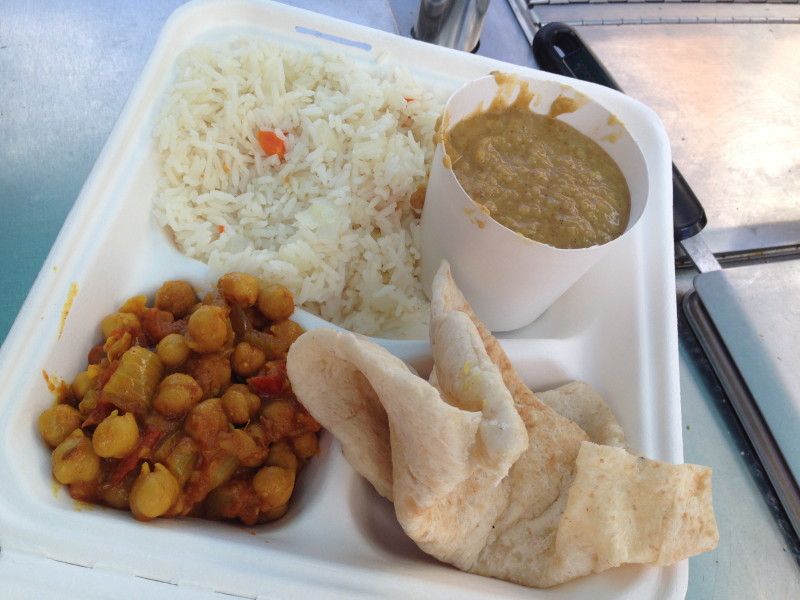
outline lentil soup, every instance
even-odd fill
[[[528,109],[532,96],[523,89],[512,104],[501,103],[501,96],[486,110],[473,113],[454,125],[444,135],[445,148],[455,175],[465,191],[480,208],[499,223],[530,239],[559,248],[572,249],[604,244],[620,236],[626,229],[630,214],[630,194],[625,177],[616,163],[599,144],[570,125],[550,115],[539,114]]]

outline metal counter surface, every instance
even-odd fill
[[[70,209],[94,163],[169,14],[183,2],[176,0],[146,0],[110,3],[99,0],[0,0],[0,255],[4,258],[0,273],[0,340],[4,339]],[[718,549],[690,559],[688,599],[800,598],[800,549],[786,531],[773,496],[711,370],[684,320],[680,317],[680,372],[686,461],[712,466],[715,503],[721,539]],[[376,28],[408,35],[418,7],[417,0],[319,0],[313,3],[293,0],[287,3]],[[536,66],[507,3],[495,0],[491,4],[478,53],[511,62]],[[1,575],[11,573],[20,559],[3,553],[0,524],[0,590],[5,590]],[[626,51],[622,40],[596,38],[608,56]],[[124,584],[158,597],[160,584],[143,579]],[[724,222],[708,226],[721,239],[748,225],[737,223],[732,231]],[[679,295],[691,286],[691,271],[678,272]],[[631,85],[614,58],[608,66],[630,92]],[[106,572],[97,574],[95,579],[117,586],[122,576]],[[69,566],[60,563],[52,567],[62,578],[71,576]],[[31,581],[29,595],[22,589],[17,597],[35,597],[39,584]],[[788,224],[773,226],[775,230],[793,229],[797,222],[791,217]],[[685,132],[680,130],[677,150],[681,150]],[[175,597],[192,596],[184,590]],[[659,103],[656,110],[669,110]],[[87,569],[77,569],[83,578]]]

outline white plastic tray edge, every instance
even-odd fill
[[[126,176],[118,171],[120,162],[142,160],[140,148],[128,145],[127,133],[145,120],[149,89],[144,84],[163,75],[163,53],[169,39],[189,21],[217,11],[220,3],[203,0],[178,10],[166,26],[158,44],[52,250],[0,353],[0,377],[12,390],[30,387],[31,370],[17,367],[40,356],[42,340],[51,340],[61,328],[61,309],[73,282],[81,282],[89,270],[95,242],[89,238],[98,226],[119,208],[113,204],[99,205],[95,198],[106,198],[126,185]],[[171,581],[185,579],[213,587],[207,572],[216,565],[187,566],[176,575],[174,565],[159,563],[158,556],[142,556],[135,565],[121,567],[130,556],[124,549],[111,550],[99,564],[91,540],[69,539],[69,534],[56,523],[36,519],[52,511],[47,498],[30,498],[20,489],[4,487],[0,495],[0,545],[4,552],[15,548],[27,555],[58,558],[67,555],[77,564],[102,568],[104,562],[135,574]],[[668,295],[666,304],[663,297],[646,297],[650,306],[644,312],[637,342],[663,344],[659,357],[663,364],[656,374],[660,381],[644,384],[662,386],[667,396],[678,394],[677,331],[672,303],[674,296],[674,280],[664,268],[647,269],[645,264],[634,264],[644,270],[636,283],[646,295]],[[609,584],[620,578],[622,573],[637,572],[637,591],[650,590],[658,598],[683,597],[687,577],[686,562],[664,569],[627,568],[543,592],[476,578],[434,565],[434,579],[441,574],[445,581],[467,577],[475,598],[481,596],[484,586],[512,597],[524,593],[525,598],[593,590],[591,579]],[[306,19],[310,28],[345,31],[349,38],[368,33],[371,45],[402,48],[405,59],[417,52],[429,58],[434,54],[459,66],[448,73],[463,71],[463,77],[473,76],[476,68],[484,72],[492,68],[516,69],[489,59],[474,57],[464,68],[461,54],[434,47],[428,47],[378,32],[270,3],[236,2],[244,10],[277,10],[284,19]],[[344,569],[326,569],[321,561],[269,553],[274,566],[268,570],[280,579],[281,568],[304,577],[303,591],[313,590],[315,580],[330,593],[332,583],[350,597],[358,591],[351,586],[354,573]],[[682,461],[679,402],[663,402],[649,416],[667,424],[652,447],[646,447],[665,460]],[[0,445],[4,457],[14,456],[14,442],[22,435],[35,435],[33,418],[27,432],[11,431],[11,394],[5,392],[0,407]],[[654,134],[652,164],[657,166],[652,178],[668,187],[668,176],[669,150],[663,133],[650,122],[638,126]],[[661,254],[666,264],[671,264],[671,237],[663,233],[669,227],[652,227],[655,236],[633,238],[642,255]],[[259,586],[262,564],[257,559],[234,570],[238,579],[227,593]],[[167,547],[176,547],[175,538],[186,537],[185,542],[195,541],[192,536],[182,536],[180,525],[160,524],[148,528],[147,541],[162,540]],[[406,596],[416,586],[402,574],[383,573],[366,577],[358,572],[364,594],[372,582],[385,589],[386,581],[401,580]],[[28,475],[21,466],[5,457],[0,463],[0,477],[4,481],[21,481]],[[110,535],[130,533],[130,517],[116,514],[102,520]],[[671,216],[668,203],[655,201],[644,219],[667,224]],[[505,341],[510,352],[527,348],[529,341],[522,339]],[[653,322],[647,320],[652,316],[651,307],[669,309],[669,315]],[[608,103],[623,105],[629,101],[591,88],[595,96],[606,94]],[[287,585],[283,592],[293,596],[301,592],[297,585]],[[91,529],[92,523],[76,513],[74,520]],[[645,121],[654,118],[644,109],[636,113]],[[438,585],[423,577],[417,581],[434,588]],[[619,590],[626,598],[633,590],[621,585]],[[38,460],[38,469],[46,471],[46,460]],[[237,14],[228,5],[225,15]],[[42,408],[38,406],[27,411],[32,415]],[[648,363],[646,349],[641,360]],[[82,575],[90,570],[76,568]],[[49,540],[59,540],[58,548]],[[4,562],[0,553],[0,573]],[[196,267],[181,265],[189,271]]]

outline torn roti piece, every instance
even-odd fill
[[[598,392],[585,382],[575,381],[555,389],[537,393],[536,397],[549,406],[560,415],[576,423],[588,436],[590,441],[598,444],[623,448],[627,447],[623,430],[617,421],[609,407]]]
[[[529,444],[524,425],[496,368],[486,356],[480,338],[466,315],[456,313],[438,321],[439,333],[454,342],[442,345],[440,360],[452,367],[444,376],[453,383],[450,395],[444,395],[377,344],[356,335],[331,329],[311,329],[292,344],[298,348],[286,359],[289,378],[300,386],[299,397],[311,414],[316,413],[326,428],[339,440],[348,462],[382,494],[394,502],[397,515],[407,534],[427,553],[457,566],[473,564],[483,548],[494,521],[508,502],[507,472]],[[464,327],[471,327],[472,337],[463,338]]]
[[[415,375],[398,359],[368,339],[331,329],[311,330],[299,338],[289,351],[287,370],[296,394],[312,415],[338,439],[350,464],[382,494],[394,502],[396,517],[407,534],[426,552],[465,571],[536,587],[547,587],[626,563],[667,564],[715,547],[718,536],[711,502],[710,469],[692,465],[672,465],[642,458],[627,451],[621,428],[597,392],[579,382],[536,396],[520,379],[498,342],[476,317],[451,278],[445,262],[434,280],[430,331],[434,366],[429,383]]]

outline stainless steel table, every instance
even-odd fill
[[[0,256],[4,257],[0,271],[0,341],[4,338],[153,46],[164,21],[181,2],[177,0],[145,0],[111,3],[100,0],[0,0]],[[800,598],[800,550],[787,532],[774,498],[712,372],[684,320],[680,318],[680,370],[686,461],[713,466],[715,502],[721,537],[718,549],[691,559],[688,599]],[[415,0],[319,0],[314,3],[292,0],[290,4],[408,36],[419,3]],[[536,66],[507,2],[492,0],[478,53],[515,63]],[[710,227],[710,240],[718,245],[737,238],[737,229],[750,238],[758,227],[791,237],[797,229],[797,213],[786,212],[780,221],[765,227],[762,221],[726,223],[723,208],[741,215],[743,211],[711,203],[706,210],[721,217]],[[703,158],[691,144],[692,121],[671,119],[666,99],[651,98],[676,142],[676,162],[690,157],[698,165]],[[630,92],[635,78],[624,70],[630,39],[598,34],[594,39],[623,87]],[[143,594],[162,595],[164,584],[139,579],[132,584]],[[94,575],[99,584],[113,588],[123,575],[105,572]],[[691,286],[691,269],[677,272],[679,296]],[[14,569],[3,549],[3,534],[0,522],[0,574]],[[63,578],[72,577],[69,565],[53,564],[53,575]],[[701,200],[707,203],[713,184],[703,181]],[[36,597],[41,582],[32,582],[28,597]],[[787,43],[788,37],[779,32],[777,39]],[[6,589],[0,577],[0,591]]]

